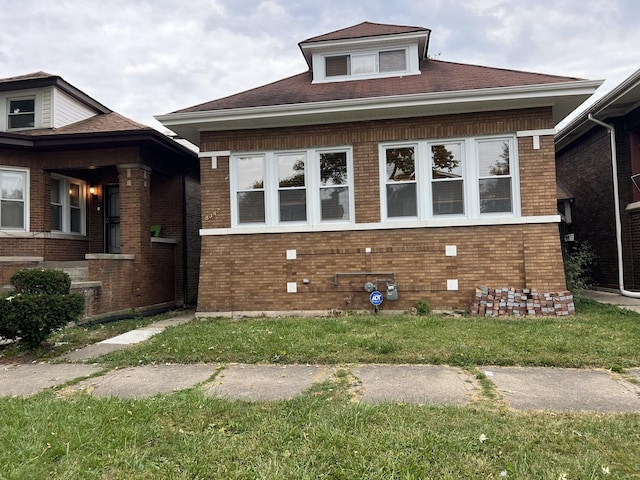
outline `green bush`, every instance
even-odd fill
[[[77,294],[69,294],[70,282],[69,276],[65,272],[57,270],[29,269],[17,272],[11,277],[11,282],[16,289],[17,293],[9,297],[0,299],[0,336],[9,339],[19,340],[29,348],[33,348],[41,343],[54,331],[78,319],[84,308],[84,296]]]
[[[592,285],[592,281],[590,277],[591,270],[597,261],[597,255],[591,246],[586,242],[578,242],[574,247],[567,251],[563,251],[563,259],[565,275],[567,287],[572,293],[576,294]]]
[[[24,269],[13,274],[10,280],[11,284],[15,287],[17,293],[28,294],[60,294],[64,295],[69,293],[71,282],[69,275],[65,272],[61,270],[49,269]]]
[[[426,300],[421,300],[416,301],[416,310],[417,314],[422,316],[431,314],[431,308],[429,304]]]

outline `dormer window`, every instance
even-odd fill
[[[398,72],[403,72],[407,70],[407,53],[406,49],[399,49],[387,51],[354,53],[346,55],[325,56],[325,77],[343,77],[365,75],[376,75],[381,73]]]
[[[8,123],[9,129],[15,129],[34,128],[35,124],[35,98],[24,98],[22,99],[15,99],[9,100]]]

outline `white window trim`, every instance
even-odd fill
[[[0,166],[0,171],[15,173],[21,173],[25,175],[23,196],[24,210],[24,216],[23,218],[24,228],[16,228],[0,227],[0,230],[4,232],[30,232],[30,170],[25,168],[4,166]]]
[[[352,146],[339,146],[337,147],[311,149],[277,150],[265,152],[236,152],[231,155],[229,173],[231,214],[232,228],[254,228],[260,231],[273,227],[280,227],[298,229],[310,225],[351,224],[355,223],[355,213],[353,159]],[[321,184],[319,166],[321,153],[347,152],[347,183],[343,186],[348,187],[349,195],[349,219],[335,220],[321,220],[321,203],[320,196]],[[277,159],[279,155],[291,155],[302,153],[305,157],[305,186],[307,197],[307,221],[279,221],[279,184]],[[265,173],[264,183],[265,223],[239,223],[237,195],[238,166],[238,159],[249,156],[264,157]]]
[[[62,230],[52,230],[52,232],[76,236],[82,236],[86,235],[86,195],[87,189],[86,182],[82,180],[57,174],[51,174],[52,178],[57,179],[61,181],[62,202]],[[80,187],[79,195],[80,207],[80,217],[81,225],[80,232],[71,232],[70,203],[69,186],[71,183],[78,184]],[[49,206],[51,203],[49,199]]]
[[[32,130],[41,127],[41,95],[34,93],[27,93],[25,92],[20,95],[10,96],[6,96],[5,113],[3,116],[3,120],[7,131],[13,131]],[[34,109],[33,113],[34,117],[34,127],[28,127],[10,128],[9,118],[11,114],[10,105],[12,101],[19,101],[22,100],[34,100]]]
[[[519,178],[519,162],[516,135],[493,135],[487,136],[435,139],[407,142],[379,143],[380,198],[380,213],[382,222],[400,222],[404,224],[413,221],[417,222],[436,221],[450,225],[466,224],[468,220],[494,218],[499,219],[519,217],[521,213]],[[478,142],[504,139],[509,142],[510,152],[510,174],[511,180],[512,212],[480,213],[479,186]],[[433,215],[432,194],[431,146],[445,143],[462,143],[464,214],[438,215]],[[387,216],[386,179],[386,149],[391,148],[398,148],[416,145],[416,163],[415,168],[417,184],[418,217],[391,217]]]
[[[403,44],[401,45],[388,45],[375,48],[359,49],[355,48],[351,49],[343,49],[313,54],[313,83],[323,83],[349,81],[353,81],[376,78],[386,78],[420,74],[420,68],[418,58],[417,45],[409,44]],[[364,74],[356,74],[350,73],[346,75],[334,76],[326,76],[325,64],[326,57],[345,56],[357,56],[376,55],[376,72]],[[405,70],[392,71],[388,72],[379,72],[379,53],[383,52],[404,50],[405,54]]]

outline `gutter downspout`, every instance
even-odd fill
[[[616,237],[617,251],[619,287],[620,294],[632,298],[640,298],[640,292],[636,292],[625,290],[624,285],[623,257],[622,250],[622,230],[620,216],[620,209],[619,194],[617,172],[617,156],[615,132],[614,127],[595,118],[589,112],[588,119],[608,130],[610,135],[611,151],[611,161],[613,173],[613,187],[615,215]]]

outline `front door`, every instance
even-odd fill
[[[105,249],[106,253],[120,254],[120,210],[119,187],[118,185],[105,185],[105,244],[106,242]]]

